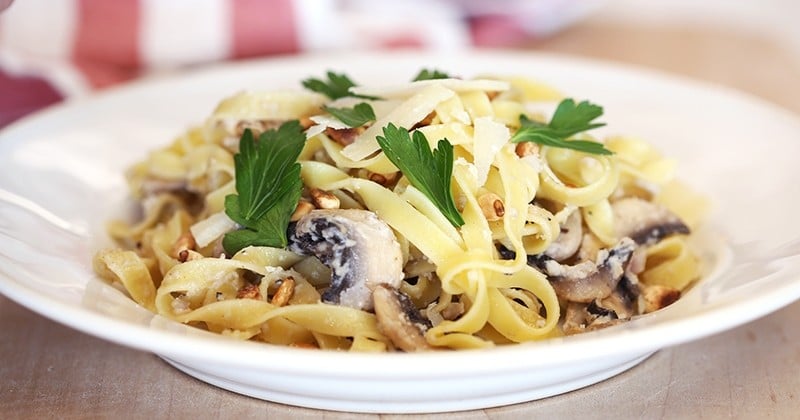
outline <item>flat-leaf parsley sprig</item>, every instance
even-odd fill
[[[234,157],[236,194],[231,194],[225,197],[225,211],[228,216],[244,228],[227,233],[223,239],[223,247],[227,253],[232,254],[249,245],[280,247],[285,247],[288,241],[286,233],[290,218],[299,200],[303,186],[300,174],[301,167],[297,160],[303,148],[306,138],[302,128],[298,121],[294,120],[283,124],[276,130],[269,130],[261,134],[257,141],[249,129],[245,130],[240,140],[240,151]]]
[[[414,78],[412,81],[430,80],[439,79],[446,79],[451,77],[450,75],[444,72],[440,71],[436,69],[430,69],[423,68]]]
[[[511,141],[515,143],[524,142],[533,142],[548,146],[571,149],[593,154],[609,155],[614,153],[606,148],[601,143],[584,140],[567,140],[573,135],[606,125],[592,122],[603,114],[603,107],[584,101],[577,104],[572,98],[561,100],[549,123],[545,124],[531,119],[524,115],[520,115],[520,129],[512,136]]]
[[[376,117],[372,106],[365,102],[361,102],[350,108],[345,107],[341,108],[323,106],[323,110],[328,112],[343,123],[349,127],[359,127],[371,121],[375,121]]]
[[[445,139],[440,139],[435,150],[431,150],[427,139],[423,133],[415,130],[412,137],[408,130],[390,123],[383,130],[383,136],[376,136],[379,145],[387,157],[408,179],[411,185],[419,190],[432,201],[454,227],[461,227],[465,222],[456,207],[451,188],[451,181],[453,166],[453,146]]]
[[[306,88],[312,91],[323,94],[332,100],[338,99],[344,97],[353,97],[365,99],[378,99],[374,97],[354,94],[350,92],[349,88],[357,86],[345,73],[336,73],[332,71],[326,72],[327,80],[314,78],[310,78],[303,80],[302,85]]]

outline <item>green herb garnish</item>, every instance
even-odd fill
[[[378,98],[368,96],[353,94],[348,90],[356,85],[348,76],[343,73],[336,73],[330,70],[326,73],[328,80],[326,81],[315,78],[305,79],[301,84],[306,88],[315,92],[323,94],[333,100],[345,97],[354,97],[366,99],[376,99]]]
[[[430,80],[437,79],[444,79],[452,77],[446,73],[439,71],[435,69],[422,69],[415,77],[412,81]]]
[[[397,127],[391,123],[383,128],[383,135],[375,138],[387,157],[408,179],[411,184],[431,200],[454,226],[459,227],[464,224],[464,220],[456,208],[451,188],[451,181],[453,166],[453,146],[445,139],[439,140],[436,149],[432,151],[424,134],[416,130],[411,137],[409,131],[402,127]]]
[[[608,155],[613,153],[598,142],[583,140],[568,140],[568,138],[578,133],[606,125],[602,123],[591,123],[603,114],[603,107],[584,101],[576,105],[573,99],[564,99],[560,103],[548,124],[532,120],[524,115],[520,116],[520,129],[512,136],[511,141],[516,143],[529,141],[548,146],[571,149],[593,154]]]
[[[331,114],[349,127],[358,127],[376,119],[376,118],[373,108],[368,103],[362,102],[351,108],[339,108],[324,106],[323,109]]]
[[[256,141],[250,129],[245,130],[240,140],[240,151],[234,156],[236,193],[225,197],[225,212],[233,220],[244,228],[227,233],[223,239],[223,246],[226,252],[232,254],[249,245],[280,247],[285,247],[288,242],[286,234],[289,220],[299,200],[302,189],[300,174],[301,167],[297,159],[304,146],[306,137],[299,122],[295,120],[284,123],[276,130],[270,130],[262,133]]]

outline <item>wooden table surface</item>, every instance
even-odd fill
[[[260,417],[279,418],[394,418],[400,415],[359,415],[305,409],[257,400],[215,388],[175,370],[154,355],[112,344],[55,324],[0,295],[0,418],[83,418],[87,417],[158,418]],[[659,352],[629,371],[593,386],[543,400],[497,408],[451,414],[415,416],[429,418],[607,418],[611,413],[620,418],[798,418],[800,414],[800,329],[794,324],[800,320],[800,301],[769,316],[727,332]],[[524,49],[579,55],[641,65],[730,86],[762,97],[800,114],[800,60],[798,54],[757,33],[743,34],[729,28],[635,25],[609,21],[600,13],[549,38],[529,43]]]

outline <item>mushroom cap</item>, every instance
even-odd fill
[[[398,288],[403,278],[402,263],[402,252],[391,228],[371,211],[356,209],[333,209],[329,210],[314,210],[299,219],[290,235],[290,249],[301,254],[314,255],[325,265],[331,269],[331,285],[322,295],[322,302],[338,304],[364,310],[371,310],[373,306],[372,292],[378,284],[386,284]]]
[[[617,238],[631,237],[639,245],[651,245],[670,235],[677,234],[688,234],[690,230],[686,224],[672,212],[662,206],[639,198],[631,197],[613,202],[612,207]]]

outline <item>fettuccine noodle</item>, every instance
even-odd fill
[[[614,154],[596,155],[571,149],[509,141],[520,124],[520,113],[546,123],[546,117],[529,112],[561,99],[554,89],[526,78],[504,78],[427,80],[389,88],[357,87],[352,91],[382,99],[330,99],[312,92],[242,93],[224,100],[204,124],[191,129],[126,172],[132,196],[142,204],[143,217],[134,223],[111,221],[108,232],[121,248],[99,251],[93,263],[98,276],[121,287],[136,303],[165,317],[234,338],[291,346],[360,351],[480,348],[538,340],[605,327],[667,306],[699,277],[699,262],[686,242],[688,229],[670,209],[693,224],[701,218],[672,193],[674,164],[640,139],[624,137],[607,138],[603,143]],[[308,137],[299,159],[304,190],[292,223],[321,210],[373,213],[387,229],[401,271],[391,289],[411,302],[414,314],[399,313],[397,321],[421,342],[410,348],[399,338],[396,324],[377,316],[385,305],[377,293],[360,306],[326,300],[333,269],[314,255],[297,251],[298,243],[283,249],[252,245],[228,256],[220,243],[225,234],[240,227],[226,215],[225,196],[236,194],[234,158],[242,132],[247,128],[257,133],[276,128],[287,120],[300,120]],[[454,145],[452,192],[464,224],[457,228],[384,154],[375,138],[388,123],[425,133],[432,149],[441,138]],[[322,109],[323,105],[346,107],[363,101],[372,105],[377,119],[361,128],[348,128]],[[369,261],[381,263],[390,256],[376,255]],[[422,320],[408,323],[413,314]]]

